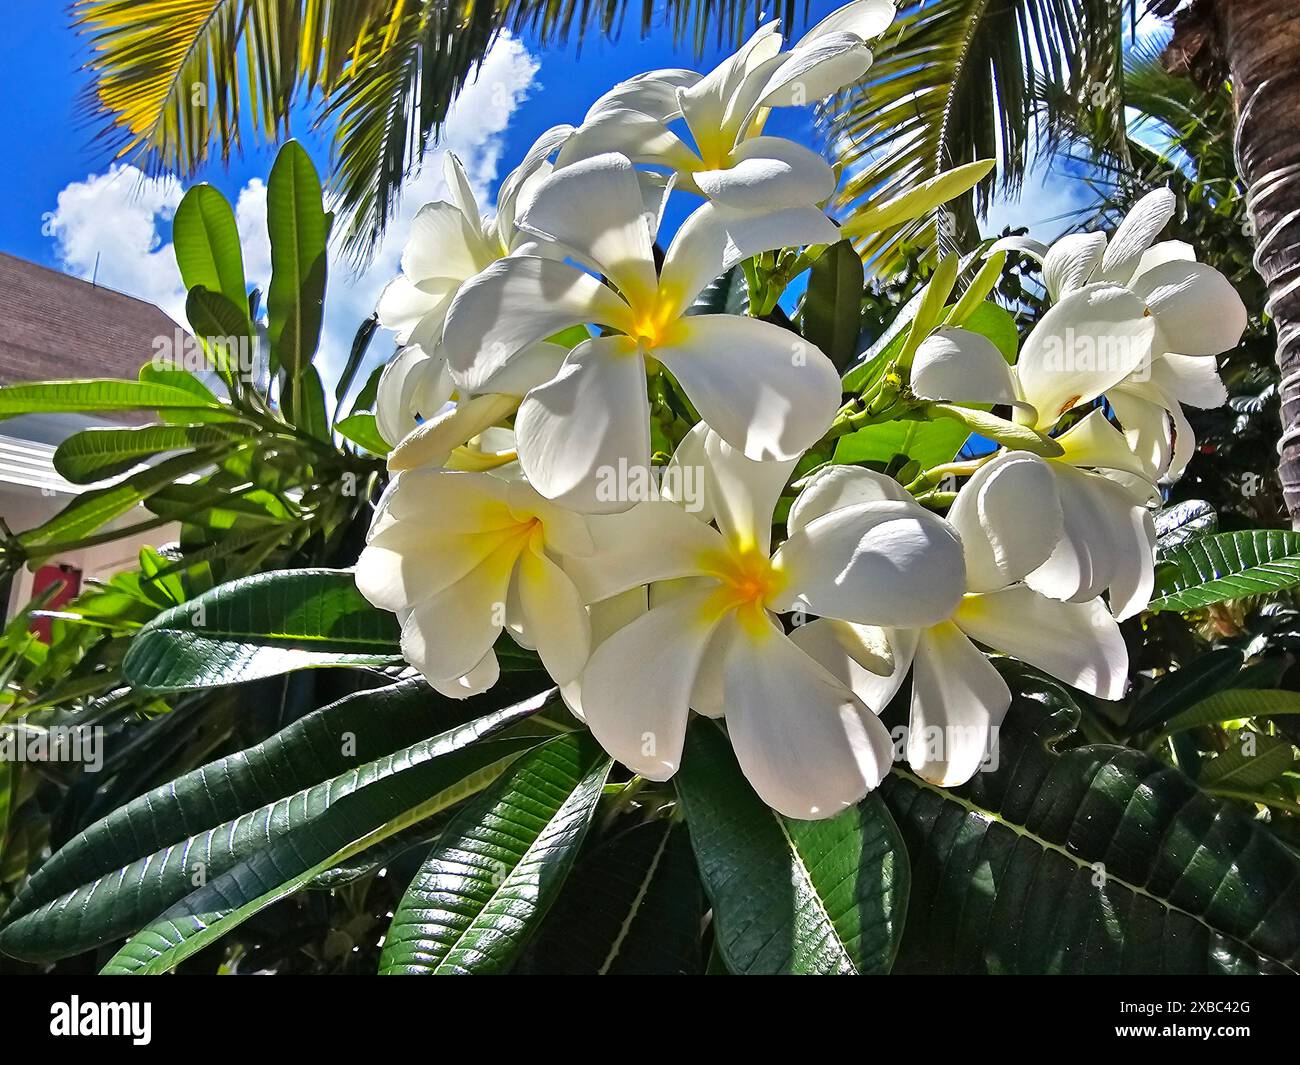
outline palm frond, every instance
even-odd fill
[[[834,205],[848,216],[874,199],[898,196],[947,169],[982,158],[995,158],[999,166],[975,191],[945,210],[864,240],[859,251],[881,274],[895,270],[904,244],[919,243],[946,251],[969,247],[977,235],[974,211],[986,209],[996,186],[1014,192],[1022,182],[1037,145],[1050,145],[1054,134],[1054,101],[1040,99],[1035,87],[1039,80],[1061,87],[1070,98],[1094,91],[1117,106],[1121,72],[1123,13],[1119,0],[910,0],[876,48],[876,59],[863,84],[822,106],[820,117],[848,176],[837,195]]]

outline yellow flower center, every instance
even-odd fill
[[[756,638],[771,629],[767,619],[767,604],[776,598],[783,589],[786,581],[785,575],[774,567],[768,556],[753,546],[739,550],[721,552],[709,559],[708,567],[719,581],[719,588],[710,598],[709,609],[719,614],[734,611],[745,628]]]

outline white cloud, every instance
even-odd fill
[[[56,209],[45,216],[43,232],[54,239],[59,259],[67,272],[155,303],[175,319],[184,323],[184,290],[177,271],[171,244],[162,242],[158,225],[171,219],[182,196],[182,185],[174,177],[150,178],[135,166],[114,164],[106,173],[89,175],[85,181],[71,183],[58,193]]]
[[[442,158],[448,150],[455,152],[464,164],[483,210],[491,210],[486,193],[501,171],[506,129],[517,107],[535,86],[539,63],[518,39],[503,34],[451,109],[438,144],[427,152],[420,170],[404,184],[399,209],[369,267],[360,275],[332,248],[323,335],[317,360],[329,388],[344,364],[357,326],[372,312],[382,287],[398,272],[401,250],[415,212],[425,203],[446,197]],[[68,185],[58,195],[56,210],[46,216],[45,231],[55,242],[55,251],[66,272],[90,278],[98,255],[98,282],[152,302],[184,324],[184,294],[171,247],[159,228],[170,221],[184,189],[175,178],[150,179],[134,166],[115,165],[108,171]],[[248,281],[265,291],[270,275],[270,250],[266,230],[266,185],[259,177],[247,182],[234,199]],[[391,334],[380,334],[371,345],[371,364],[384,360],[391,352]]]

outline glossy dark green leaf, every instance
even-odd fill
[[[1212,505],[1202,500],[1187,500],[1163,508],[1154,516],[1158,546],[1162,552],[1173,548],[1189,540],[1215,533],[1218,527],[1218,516]]]
[[[351,387],[372,340],[379,327],[378,314],[373,314],[361,324],[354,336],[348,359],[336,384],[334,393],[336,404],[340,404]]]
[[[1176,545],[1163,553],[1157,570],[1155,591],[1149,608],[1152,612],[1194,610],[1235,598],[1270,594],[1300,585],[1300,533],[1276,530],[1248,530],[1201,537]]]
[[[133,936],[103,969],[101,975],[154,975],[164,973],[266,907],[308,886],[315,877],[478,792],[537,741],[527,737],[481,741],[469,726],[418,747],[413,753],[416,764],[397,773],[370,775],[364,785],[340,797],[330,797],[328,806],[315,816],[290,817],[287,833],[272,832],[266,845],[173,905]]]
[[[861,307],[864,279],[863,264],[851,242],[842,240],[828,247],[812,265],[802,311],[802,335],[829,357],[841,374],[856,358],[861,327]]]
[[[237,308],[247,308],[247,289],[238,230],[233,210],[224,196],[214,186],[204,183],[189,188],[175,211],[172,227],[172,240],[181,277],[187,289],[201,287],[221,294]]]
[[[292,380],[312,361],[319,342],[326,282],[329,221],[323,208],[319,176],[305,150],[296,141],[289,141],[279,151],[267,183],[267,224],[270,237],[272,273],[267,299],[269,337],[274,361]]]
[[[53,460],[54,467],[61,476],[75,484],[88,484],[116,476],[133,468],[152,456],[173,451],[187,451],[229,442],[236,437],[231,430],[205,424],[201,425],[151,425],[129,428],[92,428],[81,431],[68,438],[57,448]]]
[[[587,732],[561,735],[519,758],[494,786],[465,807],[447,827],[402,900],[389,929],[380,963],[380,974],[435,975],[508,972],[559,893],[584,838],[612,763]]]
[[[1231,688],[1212,695],[1197,702],[1168,720],[1164,730],[1168,734],[1206,725],[1219,724],[1230,721],[1300,714],[1300,693],[1282,690],[1259,690]]]
[[[304,668],[385,664],[400,658],[400,628],[394,615],[374,607],[360,595],[350,570],[304,569],[258,574],[224,584],[180,606],[164,612],[135,636],[122,667],[126,678],[137,690],[174,691],[240,683]]]
[[[687,312],[688,315],[707,314],[729,314],[744,315],[748,313],[749,307],[748,287],[741,266],[734,266],[708,284],[701,292]]]
[[[997,767],[952,790],[932,786],[897,764],[881,790],[905,837],[914,878],[899,966],[899,971],[1022,974],[1078,973],[1184,974],[1286,972],[1300,964],[1300,859],[1251,818],[1205,794],[1178,770],[1139,751],[1107,744],[1055,751],[1071,739],[1078,714],[1018,697],[1000,730]]]
[[[1205,653],[1162,677],[1133,706],[1127,726],[1128,733],[1132,733],[1159,726],[1206,696],[1228,686],[1243,668],[1244,655],[1236,649],[1224,648]]]
[[[207,886],[303,825],[319,822],[342,797],[441,758],[529,716],[541,700],[534,699],[485,714],[482,700],[450,708],[420,680],[348,697],[310,714],[259,745],[189,773],[134,800],[97,822],[52,857],[20,892],[5,915],[0,950],[30,960],[59,958],[106,943],[136,930],[199,887]]]
[[[603,842],[580,859],[561,897],[546,918],[528,958],[528,972],[540,974],[587,975],[694,975],[702,970],[700,934],[704,914],[703,893],[685,825],[663,820],[634,826]]]
[[[822,821],[798,821],[782,817],[767,807],[744,779],[725,736],[714,722],[699,718],[689,729],[681,768],[674,779],[683,804],[701,876],[713,910],[715,942],[730,971],[741,974],[864,974],[889,972],[897,949],[907,906],[909,876],[907,855],[892,818],[878,796],[870,796],[856,808]]]

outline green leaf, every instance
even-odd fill
[[[1213,725],[1231,721],[1286,715],[1300,714],[1300,693],[1283,690],[1261,690],[1232,688],[1203,699],[1170,719],[1165,727],[1165,732],[1169,734],[1206,725]]]
[[[1225,788],[1236,790],[1253,790],[1269,785],[1295,766],[1295,751],[1289,740],[1250,732],[1239,734],[1231,747],[1210,761],[1202,764],[1198,780],[1206,789]]]
[[[308,886],[314,878],[478,792],[498,776],[535,740],[526,737],[484,742],[468,727],[420,746],[420,756],[435,759],[388,776],[379,775],[358,790],[333,800],[320,816],[296,822],[288,834],[276,834],[267,845],[177,903],[132,937],[102,970],[102,975],[154,975],[164,973],[267,907]]]
[[[179,478],[211,466],[227,451],[239,446],[234,440],[225,445],[209,447],[170,458],[140,471],[108,487],[88,491],[78,495],[56,514],[38,527],[21,534],[20,539],[24,545],[31,546],[75,540],[93,533],[107,523],[131,510],[159,490],[171,485]]]
[[[474,718],[468,714],[483,712],[482,701],[451,711],[421,680],[354,695],[310,714],[259,745],[179,777],[112,812],[61,849],[30,879],[5,915],[0,950],[30,960],[49,960],[84,951],[129,934],[184,898],[272,850],[280,854],[279,841],[289,838],[301,845],[300,827],[322,823],[341,799],[373,786],[399,788],[395,779],[463,749],[531,715],[541,700],[535,699]],[[523,738],[489,750],[497,759],[536,741]],[[416,776],[423,798],[436,795],[423,769]],[[449,791],[443,798],[453,801],[465,795]],[[472,772],[473,765],[461,761],[456,768]]]
[[[1286,972],[1300,964],[1300,859],[1249,817],[1203,793],[1181,772],[1138,751],[1111,745],[1090,745],[1055,753],[1077,725],[1078,708],[1017,697],[998,734],[997,764],[959,788],[945,789],[925,782],[897,764],[881,790],[903,833],[912,865],[913,885],[898,969],[905,972],[1044,974],[1093,973],[1176,974]]]
[[[1249,530],[1206,536],[1175,545],[1164,553],[1157,571],[1155,588],[1149,608],[1151,612],[1193,610],[1236,598],[1270,594],[1300,585],[1300,533],[1274,530]]]
[[[608,840],[580,859],[563,894],[547,916],[528,958],[527,972],[549,975],[693,975],[701,972],[700,930],[704,914],[703,895],[685,825],[663,820],[635,826]]]
[[[730,971],[740,974],[864,974],[889,972],[899,944],[909,889],[908,858],[894,821],[877,795],[835,817],[819,821],[798,821],[782,817],[764,804],[742,775],[727,739],[715,723],[701,718],[690,727],[681,768],[674,779],[686,814],[692,843],[714,915],[715,942]]]
[[[358,591],[351,571],[304,568],[259,574],[226,583],[158,616],[135,636],[123,664],[124,677],[138,690],[159,692],[187,690],[244,682],[304,668],[388,664],[400,658],[400,627],[395,616],[372,606]]]
[[[1130,713],[1127,728],[1130,734],[1161,725],[1206,695],[1228,686],[1239,673],[1244,663],[1244,655],[1239,651],[1228,647],[1203,654],[1162,677],[1134,705]]]
[[[1017,358],[1019,345],[1019,333],[1013,316],[1003,308],[991,302],[986,301],[979,304],[964,317],[961,328],[980,334],[991,341],[999,350],[1010,364],[1014,364]]]
[[[812,265],[802,312],[802,335],[827,355],[840,374],[850,365],[858,353],[858,342],[861,329],[861,305],[864,282],[863,265],[850,241],[842,240],[828,247]]]
[[[732,267],[711,282],[704,288],[686,313],[690,315],[705,314],[724,314],[747,315],[749,308],[749,296],[748,287],[742,268],[738,265]]]
[[[206,402],[194,392],[167,384],[123,379],[92,379],[52,381],[7,386],[0,389],[0,419],[22,414],[115,411],[207,409],[229,414],[217,401]]]
[[[276,365],[294,380],[311,362],[319,343],[327,269],[328,218],[323,208],[319,175],[303,147],[294,140],[280,148],[267,184],[267,221],[271,247],[272,274],[267,299],[268,326],[272,355]]]
[[[833,461],[838,464],[874,463],[886,465],[897,456],[903,456],[916,462],[924,469],[951,462],[971,435],[969,429],[955,420],[939,419],[934,421],[900,420],[866,427],[837,440]]]
[[[365,320],[358,329],[354,337],[347,362],[336,384],[334,393],[337,406],[341,404],[352,384],[373,338],[379,328],[378,316],[376,312]]]
[[[354,413],[336,423],[335,430],[341,435],[376,455],[385,456],[391,451],[391,446],[383,439],[378,430],[375,416],[370,413]]]
[[[186,314],[195,335],[199,340],[212,365],[228,383],[251,372],[254,334],[242,304],[233,303],[224,294],[197,286],[189,291],[186,301]]]
[[[949,254],[940,261],[921,295],[899,358],[901,367],[910,367],[916,351],[922,343],[943,320],[945,306],[955,286],[960,270],[960,260],[956,254]]]
[[[234,213],[227,199],[214,186],[205,183],[192,186],[182,198],[173,218],[172,238],[177,262],[186,289],[201,287],[221,294],[237,308],[247,308],[247,290],[238,230]]]
[[[305,366],[295,380],[286,383],[287,408],[293,411],[297,427],[320,440],[327,442],[332,440],[328,415],[326,410],[323,384],[316,366]]]
[[[388,932],[380,962],[380,974],[500,973],[508,971],[556,898],[584,838],[612,763],[588,733],[581,731],[557,737],[521,757],[495,786],[465,807],[447,827],[402,900]]]
[[[1203,500],[1188,500],[1163,508],[1154,516],[1159,549],[1162,553],[1189,540],[1212,534],[1218,531],[1218,515],[1211,504]]]
[[[56,471],[68,481],[78,484],[88,484],[113,477],[135,467],[148,457],[171,451],[193,450],[231,442],[231,431],[210,425],[179,425],[152,425],[130,428],[92,428],[81,431],[66,439],[56,450],[53,461]]]

